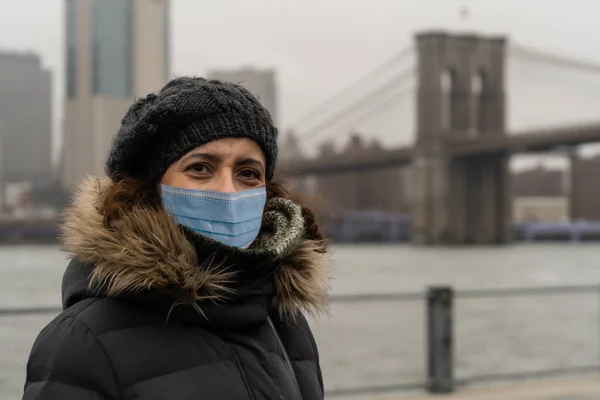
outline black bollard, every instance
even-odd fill
[[[428,339],[427,343],[428,349],[428,375],[427,390],[431,393],[450,393],[454,391],[453,351],[453,328],[452,330],[453,300],[454,295],[452,287],[430,287],[427,293],[427,331]]]

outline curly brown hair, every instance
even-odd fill
[[[118,177],[112,185],[102,192],[96,205],[96,209],[103,217],[105,227],[110,230],[114,228],[114,222],[122,218],[125,214],[138,207],[158,210],[162,208],[156,182],[142,182],[126,176]],[[267,194],[267,200],[274,198],[282,198],[294,201],[301,206],[302,213],[305,223],[305,238],[319,243],[321,252],[325,253],[328,248],[328,242],[319,226],[315,214],[304,198],[294,191],[289,183],[279,180],[271,180],[266,184]]]

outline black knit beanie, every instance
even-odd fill
[[[170,81],[158,94],[149,94],[146,98],[137,100],[130,108],[123,119],[121,126],[114,138],[106,165],[106,172],[113,181],[122,176],[126,176],[143,181],[158,181],[171,164],[193,149],[209,142],[224,138],[248,138],[254,140],[262,149],[266,158],[266,179],[270,180],[273,176],[278,152],[277,141],[278,132],[272,121],[270,114],[250,92],[241,86],[233,83],[194,77],[181,77]]]

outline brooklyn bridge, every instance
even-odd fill
[[[288,135],[288,142],[301,143],[309,139],[326,139],[326,129],[342,120],[352,120],[348,126],[401,101],[401,95],[415,96],[414,139],[411,145],[384,148],[374,145],[379,150],[336,153],[330,141],[322,140],[320,153],[315,156],[296,156],[289,153],[277,172],[283,176],[293,178],[300,189],[326,199],[335,187],[353,197],[383,196],[394,187],[383,187],[367,177],[375,171],[398,171],[410,165],[410,194],[411,234],[413,243],[431,245],[478,243],[483,244],[502,244],[511,242],[512,216],[511,177],[509,164],[513,155],[533,153],[542,154],[559,152],[572,162],[577,159],[580,145],[600,142],[600,113],[597,123],[570,124],[511,132],[507,128],[507,112],[506,63],[509,56],[534,65],[547,65],[557,69],[592,75],[600,73],[600,65],[572,59],[513,43],[506,37],[429,31],[415,34],[414,44],[403,50],[370,75],[375,76],[384,68],[412,57],[416,58],[415,65],[405,69],[307,130]],[[416,88],[406,91],[406,81],[416,79]],[[577,186],[577,180],[572,173],[570,186]],[[361,141],[357,135],[353,140]]]

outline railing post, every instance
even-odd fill
[[[454,293],[452,287],[429,287],[427,294],[427,319],[428,373],[427,390],[431,393],[450,393],[454,391],[453,351],[453,326],[452,322]]]

